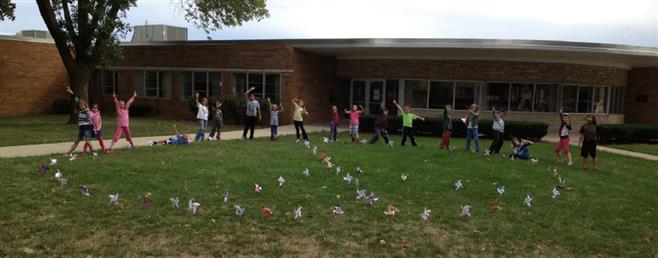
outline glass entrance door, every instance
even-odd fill
[[[350,107],[346,107],[350,110],[352,105],[361,105],[365,107],[367,105],[366,102],[367,81],[361,80],[354,80],[353,82],[352,80],[351,98],[351,102]]]
[[[376,81],[369,81],[368,88],[368,96],[369,94],[368,101],[368,105],[365,111],[366,114],[381,114],[382,105],[384,104],[384,96],[385,98],[384,89],[384,81]]]

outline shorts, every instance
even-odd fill
[[[79,128],[78,136],[78,140],[88,140],[94,138],[93,129],[93,125],[80,125]]]
[[[570,138],[568,137],[564,137],[566,138],[560,138],[559,142],[556,144],[555,151],[558,152],[562,150],[565,153],[570,153]]]
[[[355,136],[358,135],[359,127],[359,125],[351,125],[353,124],[349,125],[349,133],[351,136]]]
[[[596,141],[588,140],[584,140],[582,144],[581,151],[581,157],[586,158],[589,156],[589,157],[596,158],[597,154],[596,153],[597,145]]]

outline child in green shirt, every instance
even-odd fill
[[[418,119],[425,121],[425,118],[416,115],[410,112],[410,105],[405,105],[403,109],[399,105],[395,99],[393,102],[400,112],[403,119],[403,138],[400,145],[404,146],[408,135],[411,141],[412,146],[417,146],[414,134],[413,127],[413,120]]]

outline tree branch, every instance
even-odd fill
[[[49,0],[36,0],[37,4],[39,8],[40,13],[48,29],[54,40],[59,53],[65,66],[70,73],[74,68],[74,60],[71,51],[68,44],[66,35],[64,31],[59,27],[53,8]]]

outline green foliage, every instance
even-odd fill
[[[188,21],[192,21],[195,26],[202,29],[207,32],[223,28],[225,26],[229,27],[240,26],[244,22],[254,20],[259,21],[270,16],[267,9],[265,0],[241,0],[235,1],[199,0],[187,0],[183,2],[185,13],[185,17]]]
[[[70,111],[70,100],[66,99],[55,99],[52,104],[54,114],[68,114]]]
[[[606,124],[597,126],[597,131],[600,142],[605,144],[610,143],[658,143],[658,124]]]
[[[514,137],[518,137],[536,140],[540,139],[546,135],[548,131],[548,124],[540,122],[512,121],[505,121],[505,137],[509,138]],[[440,136],[442,132],[442,118],[426,118],[426,121],[414,120],[414,125],[417,134],[421,135]],[[360,120],[360,131],[371,132],[374,130],[374,122],[377,116],[369,115],[363,115]],[[466,127],[460,119],[452,119],[452,135],[456,137],[466,137]],[[390,133],[401,133],[402,129],[402,118],[399,116],[389,116],[388,123]],[[479,120],[479,133],[491,137],[493,134],[491,129],[493,121],[489,120]]]
[[[16,5],[9,0],[0,0],[0,21],[5,21],[3,20],[8,19],[12,21],[15,20],[14,12]]]
[[[223,104],[222,108],[225,123],[228,122],[238,125],[244,123],[244,119],[246,108],[246,100],[244,96],[230,95],[228,96],[224,96],[219,99]],[[258,99],[263,117],[266,117],[267,111],[269,107],[266,100],[262,98],[258,98]]]

